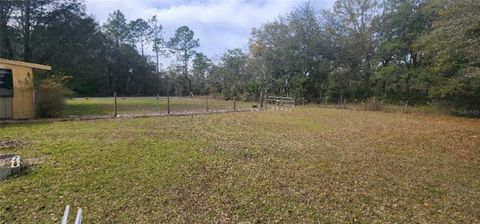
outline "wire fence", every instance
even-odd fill
[[[192,112],[208,112],[237,111],[258,108],[258,102],[245,101],[236,99],[226,100],[215,98],[211,96],[199,96],[191,97],[175,96],[171,97],[163,96],[124,97],[115,93],[111,96],[91,97],[84,96],[80,97],[67,98],[63,116],[68,117],[106,116],[118,116],[141,115],[168,114],[174,114]]]

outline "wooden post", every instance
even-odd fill
[[[302,106],[305,106],[305,99],[306,98],[302,97]]]
[[[233,106],[235,112],[236,110],[236,96],[234,96],[233,102]]]
[[[117,117],[118,113],[117,115],[117,93],[115,90],[114,95],[114,117]]]

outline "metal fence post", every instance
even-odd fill
[[[168,93],[167,98],[167,114],[170,114],[170,97]]]
[[[117,93],[115,90],[114,95],[114,117],[117,117],[118,113],[117,112]]]

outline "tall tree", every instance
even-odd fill
[[[14,55],[11,37],[12,38],[13,35],[11,34],[15,31],[10,27],[9,26],[9,22],[11,21],[13,12],[17,3],[16,1],[12,0],[4,0],[0,5],[0,57],[9,58],[7,59],[12,59]]]
[[[251,39],[250,37],[249,43],[250,57],[247,61],[250,72],[255,76],[255,81],[258,85],[260,90],[260,94],[259,98],[260,102],[260,107],[264,107],[264,102],[268,91],[272,88],[274,79],[273,76],[273,71],[271,62],[271,58],[274,58],[269,48],[269,37],[265,31],[264,33],[264,29],[253,29]]]
[[[377,23],[378,30],[377,49],[377,56],[382,66],[376,78],[381,80],[385,99],[391,86],[400,86],[404,89],[398,89],[394,92],[404,92],[404,101],[412,103],[413,79],[420,73],[418,70],[421,63],[421,58],[415,45],[416,40],[430,29],[432,21],[432,17],[425,8],[426,4],[426,0],[405,0],[401,1],[394,1],[385,3],[383,15],[378,18]],[[422,93],[416,92],[417,97]]]
[[[237,97],[245,91],[246,87],[249,82],[249,77],[247,69],[247,60],[248,56],[240,49],[227,50],[227,52],[221,57],[221,69],[222,67],[224,77],[223,78],[224,86],[229,87],[224,89],[224,91],[229,91],[224,93],[228,98],[232,97]]]
[[[188,71],[189,69],[189,64],[190,60],[196,53],[195,49],[199,47],[199,40],[194,38],[194,32],[187,26],[183,26],[176,29],[174,36],[170,39],[168,43],[168,48],[169,46],[171,52],[177,54],[177,59],[181,65],[180,65],[184,79],[187,81],[188,87],[189,95],[193,96],[192,85],[192,81]]]
[[[63,4],[58,6],[39,21],[42,25],[37,27],[32,33],[33,58],[34,62],[53,65],[54,69],[57,74],[72,76],[67,86],[79,93],[86,94],[103,93],[107,92],[105,75],[106,55],[107,42],[104,35],[100,32],[98,32],[99,28],[94,19],[85,15],[85,8],[70,4]]]
[[[297,97],[304,97],[308,88],[312,89],[317,83],[322,83],[326,78],[329,67],[328,59],[332,57],[328,47],[330,44],[323,33],[321,24],[316,11],[308,2],[301,5],[285,17],[281,17],[275,21],[264,24],[261,28],[253,30],[250,42],[252,52],[259,55],[258,62],[263,61],[262,66],[268,73],[272,75],[273,82],[270,86],[270,90],[276,94],[285,95],[293,95]],[[319,95],[321,91],[310,95]]]
[[[149,41],[150,41],[152,45],[152,49],[155,53],[156,65],[156,73],[159,74],[160,64],[159,59],[160,55],[162,55],[166,53],[165,47],[165,43],[163,35],[163,27],[159,22],[156,16],[153,16],[149,21],[150,30],[149,35]]]
[[[139,19],[129,22],[129,26],[132,38],[137,45],[137,42],[140,46],[142,56],[145,56],[144,52],[144,48],[147,43],[148,38],[151,32],[151,28],[149,24],[149,23],[142,19]]]
[[[285,78],[284,95],[288,95],[292,94],[297,97],[305,97],[306,88],[312,85],[317,84],[322,85],[325,81],[326,77],[325,73],[329,70],[328,65],[325,61],[331,58],[330,52],[328,48],[331,44],[326,41],[325,32],[323,32],[321,23],[317,12],[309,2],[302,4],[287,16],[287,24],[292,35],[289,48],[287,44],[287,55],[289,59],[291,72]],[[319,90],[318,92],[311,95],[323,94],[324,90]]]
[[[430,94],[434,99],[445,101],[456,107],[480,110],[480,21],[478,15],[480,8],[480,2],[475,0],[442,0],[430,2],[428,6],[429,10],[439,10],[439,17],[433,22],[433,29],[418,40],[418,46],[424,54],[422,56],[431,62],[427,71],[432,78],[432,90]]]
[[[39,20],[50,12],[54,7],[53,3],[57,3],[53,0],[25,0],[21,1],[17,1],[18,13],[17,19],[17,23],[20,27],[23,44],[22,43],[23,51],[23,60],[29,62],[32,60],[33,54],[31,35],[32,32],[37,25]]]
[[[374,46],[375,30],[372,22],[376,16],[380,13],[378,0],[337,0],[331,13],[326,15],[330,16],[329,29],[334,37],[336,42],[341,46],[340,53],[336,60],[337,75],[345,75],[349,83],[343,87],[348,89],[344,93],[349,95],[349,97],[363,99],[370,96],[370,80],[375,68],[374,55]]]
[[[24,45],[23,43],[24,57],[23,61],[31,61],[32,55],[31,42],[31,20],[33,8],[31,0],[25,0],[23,3],[22,7],[23,21],[22,26],[23,24],[23,37]]]
[[[212,62],[205,54],[201,53],[196,53],[192,61],[192,76],[193,86],[194,92],[206,94],[208,94],[207,83],[207,77],[210,69],[212,65]]]
[[[124,15],[120,10],[117,10],[110,14],[106,24],[105,23],[103,27],[107,36],[108,37],[114,42],[117,47],[119,47],[127,42],[130,35],[130,30],[127,24],[126,19]]]

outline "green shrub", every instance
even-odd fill
[[[62,80],[63,79],[47,78],[40,81],[36,88],[36,94],[37,116],[46,118],[57,117],[62,117],[65,106],[65,96],[71,93],[71,91],[64,87]]]

